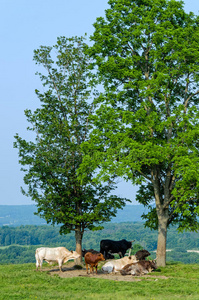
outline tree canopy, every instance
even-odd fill
[[[83,183],[78,178],[77,171],[82,161],[83,155],[81,148],[82,141],[88,141],[88,134],[90,129],[89,116],[93,110],[92,98],[93,98],[95,83],[95,77],[91,70],[91,65],[92,61],[86,52],[88,47],[83,37],[75,37],[71,38],[59,37],[55,45],[51,47],[43,46],[34,51],[34,57],[35,63],[43,67],[44,73],[38,73],[42,82],[44,89],[44,93],[36,89],[36,94],[40,101],[41,106],[34,111],[26,110],[25,114],[30,125],[27,129],[34,132],[35,136],[35,141],[27,141],[17,134],[14,146],[19,149],[19,162],[22,166],[22,171],[25,171],[24,181],[28,188],[26,192],[23,188],[23,194],[31,197],[36,203],[38,210],[37,214],[42,217],[49,223],[61,225],[60,232],[64,234],[75,230],[76,244],[76,249],[81,255],[81,249],[82,237],[85,229],[99,229],[103,227],[100,224],[111,219],[116,213],[117,209],[122,207],[126,200],[111,194],[111,191],[115,188],[114,181],[109,180],[106,184],[96,183],[92,181],[93,176],[92,172],[86,170]]]
[[[91,38],[93,45],[90,50],[90,55],[96,61],[98,76],[104,88],[104,92],[96,99],[97,110],[93,120],[94,128],[90,136],[90,140],[84,143],[84,160],[81,166],[82,170],[89,165],[91,170],[98,168],[99,172],[98,177],[105,181],[113,176],[120,176],[140,186],[136,198],[139,202],[150,208],[150,212],[142,217],[146,218],[146,226],[158,229],[157,264],[164,266],[166,261],[166,241],[167,229],[170,224],[178,224],[179,229],[197,230],[199,226],[197,217],[199,213],[199,145],[198,141],[199,133],[199,28],[199,17],[191,13],[185,13],[182,1],[168,0],[108,0],[110,8],[105,11],[105,17],[98,18],[94,24],[95,31]]]

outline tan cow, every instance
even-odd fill
[[[36,263],[36,269],[38,270],[39,265],[41,270],[43,261],[44,260],[49,263],[50,262],[57,262],[59,266],[60,271],[62,271],[62,265],[68,261],[69,260],[77,258],[81,256],[75,251],[70,251],[65,248],[65,247],[50,248],[40,247],[42,248],[37,248],[35,253]]]
[[[115,273],[120,271],[125,265],[133,263],[138,261],[134,255],[130,255],[132,256],[126,256],[120,259],[115,260],[111,260],[104,264],[102,268],[102,272],[103,271],[107,273],[115,272]]]

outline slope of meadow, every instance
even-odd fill
[[[165,268],[161,268],[147,276],[139,277],[130,277],[128,281],[112,280],[100,278],[100,275],[87,275],[74,277],[63,277],[68,272],[66,264],[64,270],[66,271],[61,274],[56,271],[58,266],[48,266],[41,272],[35,272],[35,264],[24,264],[20,265],[0,265],[0,299],[87,299],[121,299],[144,299],[151,300],[189,299],[194,300],[199,298],[199,287],[198,283],[199,277],[199,265],[168,264]],[[55,272],[51,271],[55,268]]]

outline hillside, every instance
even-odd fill
[[[160,268],[154,272],[141,277],[135,277],[130,275],[124,276],[119,274],[111,276],[107,274],[103,275],[100,269],[97,275],[86,275],[85,265],[82,270],[73,270],[69,261],[64,267],[64,273],[57,272],[57,265],[53,266],[46,265],[43,271],[35,272],[35,264],[7,265],[1,265],[0,271],[1,293],[0,299],[38,299],[42,300],[57,299],[86,299],[105,300],[109,299],[122,300],[130,299],[139,300],[147,300],[151,299],[160,300],[188,299],[193,300],[198,300],[199,290],[198,279],[199,281],[199,264],[192,265],[174,264],[169,264],[164,268]],[[74,273],[77,275],[75,278]]]
[[[0,205],[0,226],[9,226],[32,225],[44,225],[46,224],[45,220],[33,214],[36,212],[37,208],[35,205]],[[148,211],[141,205],[127,205],[123,210],[119,210],[116,217],[112,219],[113,224],[114,223],[127,222],[142,222],[142,220],[141,216],[144,212]]]

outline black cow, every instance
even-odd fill
[[[83,248],[82,253],[83,258],[87,252],[91,252],[92,254],[96,254],[100,253],[100,252],[93,249],[89,249],[89,250],[84,249]],[[114,259],[114,256],[112,254],[108,253],[107,255],[107,259]]]
[[[124,239],[119,241],[115,241],[107,239],[105,240],[101,240],[100,245],[100,252],[104,255],[105,259],[107,259],[109,258],[111,254],[109,253],[118,253],[121,259],[125,255],[126,251],[132,247],[132,242],[134,241],[127,241]]]

